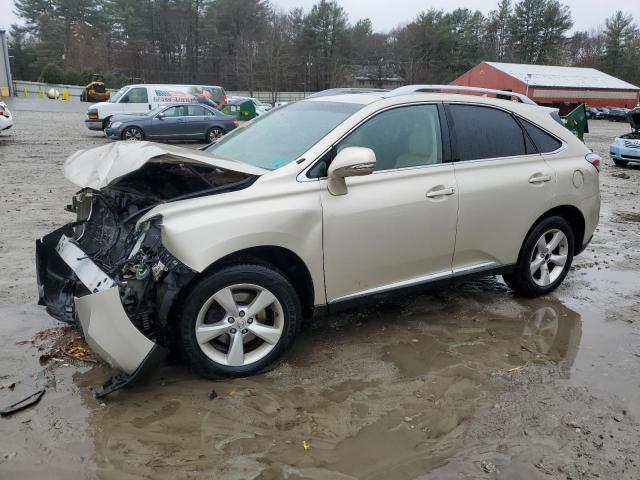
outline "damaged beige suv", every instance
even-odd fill
[[[120,388],[149,369],[171,349],[181,351],[195,371],[208,378],[249,375],[269,368],[292,345],[304,316],[317,312],[330,312],[382,294],[480,276],[501,274],[508,285],[523,296],[547,295],[563,281],[574,257],[587,246],[598,223],[600,200],[597,174],[601,160],[560,123],[556,111],[533,104],[528,98],[513,93],[483,90],[461,95],[461,87],[411,86],[388,92],[328,92],[275,110],[200,151],[144,142],[111,144],[72,155],[65,165],[65,176],[81,188],[68,207],[77,219],[37,241],[37,265],[40,301],[55,318],[70,323],[79,322],[91,348],[123,373],[106,384],[98,396]]]

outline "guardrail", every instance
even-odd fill
[[[80,101],[80,96],[84,89],[84,86],[60,84],[52,84],[17,80],[13,82],[15,95],[21,97],[46,97],[46,93],[52,88],[57,89],[61,95],[64,89],[68,91],[70,101]],[[278,102],[291,102],[300,100],[306,98],[314,92],[278,92]],[[268,91],[254,91],[252,96],[263,102],[272,103],[272,92]],[[251,96],[248,91],[228,91],[227,96],[240,96],[247,97]],[[118,89],[109,89],[113,95]]]

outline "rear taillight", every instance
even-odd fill
[[[236,127],[240,125],[239,124],[238,120],[234,118],[232,121],[232,124],[236,126]]]
[[[225,106],[228,102],[228,98],[226,94],[224,97],[224,104]]]
[[[600,156],[597,154],[592,152],[586,155],[585,154],[585,159],[590,163],[599,171],[602,164],[602,160]]]

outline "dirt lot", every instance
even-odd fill
[[[61,175],[62,162],[73,151],[106,143],[101,134],[88,132],[82,122],[86,106],[39,100],[13,102],[16,127],[0,138],[0,267],[0,408],[42,387],[48,390],[39,405],[0,421],[0,478],[217,479],[538,479],[639,479],[640,467],[640,168],[618,168],[608,159],[608,144],[628,126],[595,120],[586,143],[607,159],[601,175],[603,202],[601,224],[589,249],[577,259],[564,285],[550,297],[524,301],[513,297],[497,277],[413,296],[407,296],[308,323],[288,360],[268,375],[233,381],[212,383],[195,377],[181,364],[164,365],[149,380],[100,402],[93,399],[89,387],[107,379],[110,370],[92,359],[73,359],[67,353],[82,358],[83,350],[65,344],[74,333],[55,324],[36,303],[34,240],[71,219],[63,209],[75,189]]]

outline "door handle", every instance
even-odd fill
[[[529,178],[529,183],[534,184],[542,183],[547,182],[551,180],[551,178],[549,175],[535,174]]]
[[[439,197],[452,195],[455,193],[455,189],[452,187],[442,189],[429,191],[426,195],[427,198],[435,198]]]

